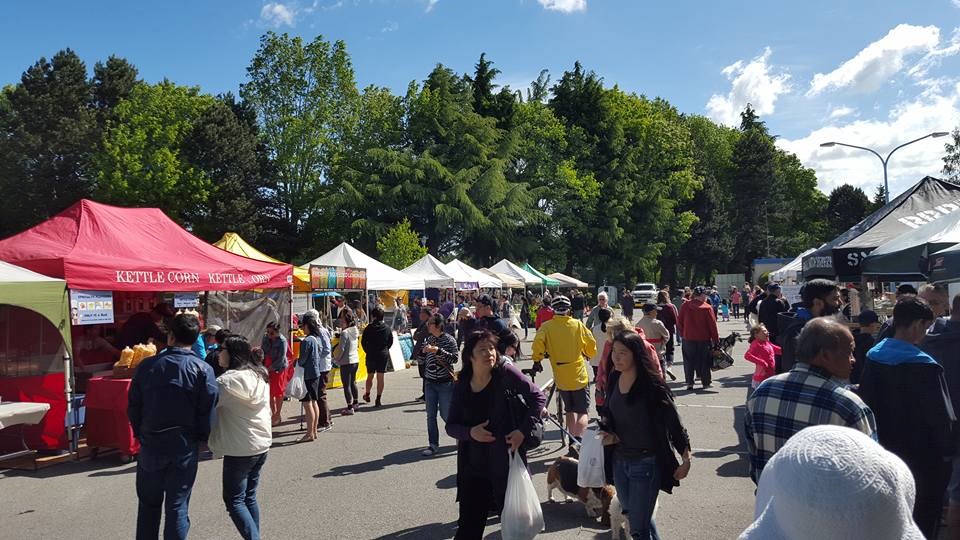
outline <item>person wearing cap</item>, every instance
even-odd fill
[[[739,536],[739,540],[848,540],[859,539],[882,540],[924,540],[924,535],[910,516],[915,496],[915,483],[905,462],[864,434],[850,428],[828,425],[819,425],[804,429],[791,438],[768,463],[760,479],[755,506],[755,521]]]
[[[928,539],[936,537],[942,511],[943,496],[950,479],[952,459],[956,450],[956,440],[951,431],[956,420],[942,366],[932,357],[917,347],[936,317],[927,302],[916,296],[908,295],[901,298],[894,308],[894,336],[882,340],[867,353],[868,360],[862,375],[859,390],[860,395],[876,415],[879,443],[905,461],[913,474],[917,487],[917,497],[913,513],[914,519]]]
[[[682,352],[686,385],[688,391],[693,391],[695,376],[699,376],[703,389],[710,388],[712,381],[712,347],[720,342],[716,319],[711,305],[707,300],[707,290],[701,286],[696,286],[693,291],[693,298],[681,306],[677,323],[677,328],[682,339]]]
[[[853,385],[859,384],[860,378],[867,360],[867,353],[876,343],[874,336],[878,331],[880,326],[878,314],[871,310],[865,310],[860,312],[857,319],[859,327],[853,333],[855,341],[854,354],[855,363],[852,369],[849,382]]]
[[[782,297],[782,290],[779,284],[774,283],[767,286],[767,294],[765,298],[759,305],[757,309],[759,323],[764,324],[770,334],[770,340],[776,344],[779,333],[778,320],[779,314],[790,310],[789,302]]]
[[[802,328],[795,347],[797,362],[789,372],[773,376],[761,382],[747,400],[744,427],[751,467],[751,476],[755,483],[759,482],[767,462],[797,433],[809,426],[827,424],[846,426],[858,430],[871,437],[876,437],[877,422],[872,411],[863,400],[841,382],[848,378],[852,365],[853,336],[844,324],[834,318],[820,317],[812,320]]]
[[[501,319],[496,316],[494,311],[496,306],[494,299],[489,294],[483,294],[478,297],[476,307],[476,321],[475,330],[487,330],[498,337],[498,350],[501,355],[505,355],[513,357],[519,352],[519,340],[513,332]]]
[[[779,332],[775,341],[782,349],[782,355],[778,358],[777,373],[785,373],[791,369],[796,361],[795,356],[796,340],[802,329],[810,320],[820,317],[826,317],[839,313],[840,309],[840,298],[839,287],[835,282],[824,279],[814,279],[805,283],[801,290],[801,304],[797,309],[778,314],[778,324]]]
[[[669,376],[671,380],[676,380],[676,376],[671,372],[666,364],[666,346],[670,338],[670,333],[662,321],[658,320],[658,312],[662,309],[656,304],[650,302],[643,304],[642,309],[643,315],[636,324],[643,334],[646,341],[654,346],[661,369],[661,372]]]
[[[148,344],[151,340],[161,348],[166,342],[166,334],[160,325],[165,321],[170,319],[177,314],[169,303],[158,303],[148,312],[142,312],[132,315],[122,326],[117,337],[118,348],[132,347],[138,344]]]
[[[547,354],[550,360],[557,388],[564,405],[567,430],[579,440],[587,424],[590,399],[588,388],[588,380],[587,359],[594,357],[597,351],[596,341],[590,330],[579,320],[571,317],[571,304],[569,299],[562,295],[557,295],[551,304],[555,314],[553,318],[542,325],[535,336],[532,348],[532,357],[536,368],[542,369],[540,364]]]

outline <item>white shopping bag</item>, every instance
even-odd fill
[[[304,369],[296,365],[293,376],[286,387],[285,394],[288,397],[299,400],[305,398],[307,391],[304,380]]]
[[[597,431],[590,429],[586,429],[583,434],[579,460],[578,465],[578,475],[577,484],[580,487],[591,488],[601,488],[606,485],[605,476],[604,450],[601,437]]]
[[[503,540],[530,540],[537,536],[545,527],[543,515],[539,499],[537,493],[524,463],[518,453],[508,450],[510,456],[509,470],[503,511],[501,515],[501,533]]]

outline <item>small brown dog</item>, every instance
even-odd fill
[[[565,497],[565,502],[570,502],[574,498],[583,504],[588,516],[595,519],[599,517],[603,525],[609,525],[611,516],[609,512],[611,501],[615,494],[615,487],[608,485],[602,488],[586,488],[577,486],[577,478],[578,460],[565,456],[558,459],[547,468],[548,501],[555,502],[552,492],[556,489],[563,493]]]

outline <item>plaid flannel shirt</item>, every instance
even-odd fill
[[[840,425],[856,429],[876,439],[876,422],[873,412],[858,396],[830,377],[825,369],[799,362],[791,371],[768,379],[758,386],[748,401],[744,424],[751,464],[751,477],[757,482],[766,463],[786,442],[789,438],[806,427],[817,425]]]

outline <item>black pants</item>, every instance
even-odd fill
[[[739,318],[740,316],[740,304],[732,304],[732,313],[734,318]]]
[[[466,475],[458,489],[459,501],[459,507],[458,528],[454,540],[477,540],[482,539],[484,530],[490,510],[496,508],[492,499],[492,484],[488,478],[478,476]]]
[[[359,395],[356,380],[359,364],[346,364],[340,367],[340,373],[346,404],[348,407],[353,403],[359,403]]]
[[[909,457],[905,460],[913,475],[916,485],[916,496],[913,514],[914,520],[926,538],[936,538],[942,511],[944,494],[950,479],[953,464],[934,457],[923,459],[910,459]]]
[[[674,360],[675,340],[675,330],[670,330],[670,336],[666,344],[665,349],[665,360],[668,365],[672,364]]]
[[[426,382],[425,377],[425,360],[421,358],[418,361],[417,365],[419,376],[421,379],[421,384],[422,388],[421,392],[425,397],[425,386]]]
[[[682,344],[683,363],[686,385],[691,388],[694,384],[695,376],[699,376],[702,385],[710,385],[712,381],[712,374],[711,370],[712,364],[711,343],[708,341],[696,341],[685,339]]]

